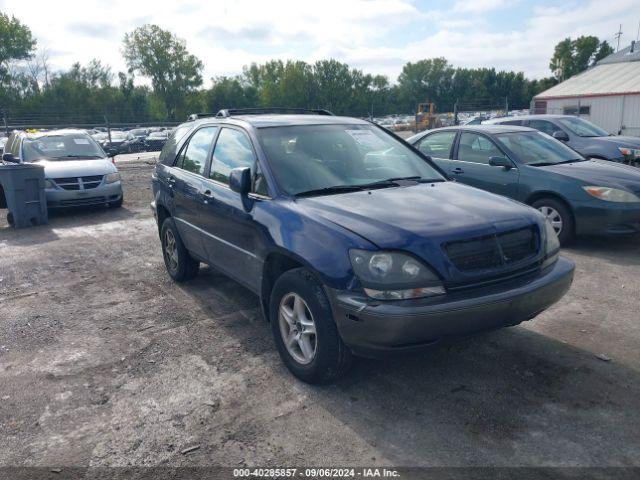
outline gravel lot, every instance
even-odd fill
[[[244,288],[206,267],[198,278],[183,287],[171,282],[165,272],[154,222],[149,207],[151,165],[134,157],[120,165],[125,182],[125,203],[122,209],[94,209],[52,215],[49,226],[15,231],[0,219],[0,466],[250,465],[459,466],[640,466],[640,238],[582,239],[564,253],[577,263],[575,284],[561,303],[525,325],[441,344],[423,355],[375,361],[359,359],[351,375],[333,386],[311,387],[296,381],[281,364],[255,297]],[[192,445],[201,447],[187,455],[180,452]]]

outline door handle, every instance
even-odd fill
[[[209,189],[208,189],[203,192],[202,191],[202,195],[208,198],[213,198],[213,194],[211,190]]]
[[[458,167],[452,170],[451,169],[451,173],[456,174],[460,174],[464,173],[464,170],[462,168]]]
[[[174,187],[176,182],[176,181],[175,177],[168,177],[167,182],[169,186],[170,187]]]

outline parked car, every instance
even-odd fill
[[[6,143],[7,143],[8,137],[0,137],[0,154],[1,156],[4,152],[4,148]]]
[[[150,133],[146,140],[146,147],[147,151],[160,151],[164,146],[168,138],[170,131],[164,130]]]
[[[127,139],[127,133],[120,131],[111,130],[110,134],[105,132],[105,135],[100,137],[99,144],[106,150],[107,148],[112,149],[113,152],[117,154],[121,153],[125,153],[122,149],[122,145]]]
[[[125,141],[120,145],[119,149],[119,153],[135,153],[140,152],[147,151],[146,135],[134,134],[134,130],[127,132]]]
[[[567,242],[576,234],[624,234],[640,232],[640,172],[636,167],[599,160],[587,160],[574,150],[544,133],[530,128],[505,125],[481,125],[468,127],[452,127],[434,130],[411,137],[408,141],[434,160],[436,164],[460,182],[515,199],[532,206],[542,212],[552,224],[562,243]]]
[[[328,382],[346,371],[352,355],[378,355],[390,352],[418,350],[446,337],[516,324],[531,319],[561,298],[571,286],[574,264],[559,256],[559,243],[551,224],[534,208],[449,180],[430,159],[382,128],[362,120],[325,114],[263,115],[225,109],[214,116],[181,124],[169,138],[152,177],[154,199],[151,206],[156,218],[166,268],[172,279],[181,283],[197,274],[201,262],[211,265],[257,294],[265,317],[269,321],[278,351],[289,370],[304,382]]]
[[[523,116],[506,117],[487,120],[482,124],[494,124],[524,126],[537,129],[565,143],[586,158],[609,160],[636,166],[640,166],[640,138],[627,136],[612,135],[601,128],[582,118],[569,115],[527,115]]]
[[[53,130],[46,132],[27,133],[22,131],[12,133],[7,143],[7,150],[2,157],[4,161],[16,163],[36,163],[45,167],[45,188],[48,208],[84,206],[91,205],[105,205],[119,208],[123,202],[123,192],[120,177],[116,167],[105,152],[88,134],[80,130]]]

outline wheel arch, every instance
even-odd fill
[[[271,293],[277,280],[283,273],[296,268],[307,268],[315,274],[304,261],[285,251],[276,250],[268,254],[264,262],[260,297],[261,307],[266,320],[270,322],[269,313],[269,305]]]

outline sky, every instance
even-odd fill
[[[84,0],[80,1],[48,0],[0,0],[0,11],[15,16],[30,27],[38,42],[38,47],[47,49],[54,70],[65,70],[77,61],[84,64],[95,58],[111,66],[114,72],[127,70],[121,51],[124,34],[146,23],[154,23],[186,40],[188,50],[203,61],[205,84],[213,76],[240,74],[244,65],[275,59],[299,59],[310,62],[326,58],[334,58],[369,73],[387,75],[393,83],[406,62],[435,57],[445,57],[456,67],[494,67],[500,70],[523,71],[529,79],[551,76],[548,66],[555,44],[567,36],[594,35],[615,45],[615,35],[621,23],[623,34],[620,44],[626,46],[637,37],[640,18],[640,0],[565,0],[561,1],[507,0],[304,0],[210,0],[206,1],[184,0]]]

